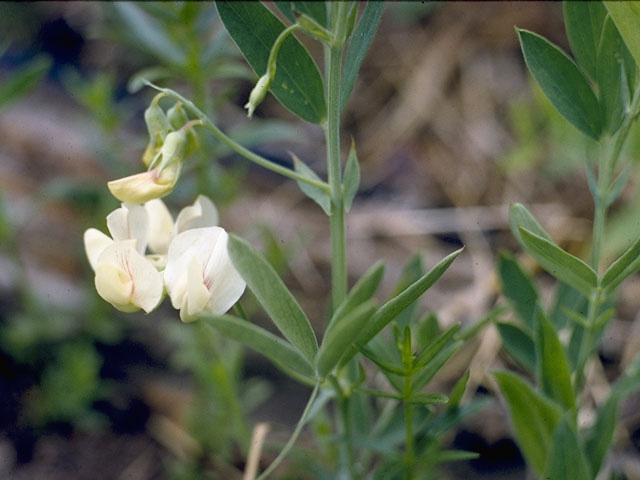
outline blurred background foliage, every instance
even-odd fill
[[[234,138],[276,162],[290,166],[290,150],[322,173],[324,149],[319,128],[299,122],[269,97],[249,122],[242,107],[256,79],[223,29],[212,3],[122,2],[2,3],[0,10],[0,200],[0,476],[11,478],[176,478],[237,478],[243,467],[242,451],[255,420],[274,422],[276,442],[282,440],[304,404],[306,391],[255,355],[197,325],[182,325],[171,309],[160,309],[151,316],[119,314],[97,296],[82,245],[82,231],[92,225],[104,230],[104,217],[118,205],[105,188],[105,181],[137,172],[147,137],[142,115],[154,92],[139,88],[142,76],[175,89],[192,99]],[[566,48],[560,3],[485,2],[482,6],[455,2],[389,2],[379,31],[344,114],[344,133],[354,137],[362,164],[362,187],[349,219],[350,272],[355,279],[380,257],[389,264],[381,293],[390,294],[414,251],[423,251],[426,265],[463,242],[468,250],[422,305],[438,313],[435,328],[476,322],[496,304],[495,253],[500,247],[517,250],[506,221],[509,202],[527,203],[559,243],[578,255],[586,252],[592,206],[583,167],[589,146],[529,81],[512,26],[534,30]],[[203,134],[201,150],[189,161],[183,180],[166,202],[174,213],[200,193],[208,194],[220,207],[223,225],[259,244],[317,325],[326,320],[329,260],[326,221],[292,183],[246,163]],[[523,478],[523,460],[511,438],[507,419],[484,372],[490,368],[515,365],[501,350],[495,330],[490,328],[458,352],[433,387],[447,392],[470,365],[470,395],[490,401],[480,418],[471,416],[437,441],[480,453],[480,459],[459,463],[440,473],[446,478]],[[603,386],[616,377],[620,368],[640,346],[640,330],[632,323],[640,304],[639,282],[630,282],[620,290],[621,308],[601,349]],[[640,234],[637,168],[628,187],[612,210],[606,255],[610,258]],[[307,471],[319,444],[319,458],[330,462],[332,446],[326,414],[315,418],[311,435],[291,457],[292,478],[321,478],[321,470]],[[622,421],[637,445],[624,443],[616,459],[637,467],[638,414],[624,409]],[[640,132],[633,132],[626,153],[637,161],[640,155]],[[250,316],[258,309],[248,294],[242,304]],[[319,46],[302,38],[312,54],[319,59]],[[389,446],[395,441],[391,421]]]

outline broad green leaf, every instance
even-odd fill
[[[523,367],[530,372],[535,372],[536,364],[535,344],[530,334],[519,326],[511,323],[497,322],[496,326],[501,337],[503,346],[508,353]]]
[[[340,90],[340,111],[344,108],[351,94],[362,62],[374,37],[382,15],[384,7],[384,1],[373,1],[369,0],[359,21],[350,39],[343,67],[342,83]]]
[[[328,329],[326,333],[316,357],[315,364],[319,375],[322,379],[329,373],[347,351],[347,347],[351,346],[361,332],[363,327],[370,319],[376,307],[376,301],[370,300],[355,308],[354,310],[333,324],[331,329]]]
[[[602,128],[600,118],[600,110],[596,97],[587,80],[573,61],[562,50],[541,36],[531,31],[517,29],[526,63],[534,78],[550,101],[555,107],[567,120],[584,133],[595,140],[599,138]]]
[[[343,177],[344,201],[344,208],[346,212],[350,211],[353,200],[357,193],[360,182],[360,169],[355,147],[355,143],[352,138],[351,146]]]
[[[543,478],[550,480],[587,479],[593,478],[588,465],[577,435],[569,421],[566,415],[560,422],[554,431],[544,472]]]
[[[199,318],[224,335],[248,346],[278,364],[287,365],[302,374],[313,378],[315,376],[314,369],[300,351],[287,342],[258,326],[249,322],[230,315],[212,315],[206,314]]]
[[[502,286],[502,292],[511,302],[518,315],[524,323],[530,328],[534,328],[534,313],[538,304],[539,295],[531,279],[522,269],[514,256],[505,251],[500,251],[498,261],[498,271]]]
[[[131,33],[140,43],[144,48],[158,58],[165,60],[175,65],[184,66],[186,62],[186,55],[184,50],[179,46],[165,33],[166,29],[137,5],[130,2],[113,2],[113,7],[128,28]]]
[[[0,111],[14,101],[25,95],[34,88],[44,77],[47,73],[50,67],[52,62],[50,58],[46,56],[38,56],[17,70],[10,73],[0,84]]]
[[[304,182],[298,181],[298,185],[302,192],[318,204],[327,215],[331,215],[331,200],[328,193],[324,190]],[[311,180],[322,181],[320,177],[294,154],[290,153],[294,162],[294,170],[301,175]]]
[[[439,351],[435,357],[414,375],[412,382],[412,391],[420,391],[441,369],[452,356],[460,349],[463,344],[463,341],[455,341],[449,344],[443,349]]]
[[[638,270],[640,267],[640,237],[631,247],[606,270],[601,278],[600,285],[607,293],[614,289],[623,281]]]
[[[600,37],[604,20],[607,13],[601,1],[569,1],[565,0],[563,3],[564,11],[565,28],[571,47],[571,49],[578,63],[590,76],[594,81],[597,77],[596,72],[597,56]]]
[[[270,90],[282,105],[301,118],[312,123],[321,124],[326,117],[326,108],[322,78],[315,63],[305,48],[293,35],[289,35],[281,46],[276,63],[277,69]],[[285,27],[275,15],[259,2],[240,1],[242,2],[217,1],[216,5],[221,19],[230,35],[256,74],[260,76],[266,72],[269,55],[274,42]]]
[[[563,250],[555,244],[529,231],[524,228],[520,227],[519,230],[525,248],[547,272],[556,278],[572,286],[588,296],[593,288],[597,288],[597,276],[593,269],[581,260]]]
[[[382,261],[378,261],[371,267],[365,273],[356,283],[349,292],[345,299],[335,311],[331,319],[328,324],[327,332],[331,329],[333,324],[353,311],[356,307],[370,299],[374,295],[378,288],[383,277],[385,269],[385,265]]]
[[[257,250],[246,241],[238,236],[230,234],[228,244],[228,251],[235,267],[243,278],[271,319],[287,340],[300,350],[309,361],[313,361],[318,349],[315,335],[308,319],[293,296],[284,284],[271,265]]]
[[[514,236],[520,245],[524,247],[519,230],[519,227],[523,227],[535,234],[552,242],[551,238],[548,234],[542,227],[531,213],[525,206],[519,203],[515,203],[510,206],[509,215],[510,228]]]
[[[536,336],[537,379],[544,392],[567,410],[573,409],[575,405],[575,398],[571,381],[571,373],[568,361],[563,347],[552,324],[541,311],[539,315]]]
[[[615,133],[622,123],[629,100],[629,93],[623,60],[626,48],[610,16],[607,16],[602,29],[597,61],[597,81],[599,86],[603,120],[603,124],[611,134]]]
[[[288,1],[274,1],[274,3],[277,7],[285,16],[291,23],[295,23],[296,19],[292,9],[292,3],[294,2]]]
[[[628,49],[635,60],[636,64],[640,67],[640,30],[637,25],[640,25],[640,2],[634,1],[605,1],[604,4],[614,22]]]
[[[420,353],[414,361],[414,369],[420,369],[432,360],[440,351],[444,349],[453,338],[461,325],[457,322],[427,345],[425,349]]]
[[[601,467],[613,440],[617,420],[619,404],[619,398],[615,395],[610,395],[606,402],[598,409],[596,422],[586,436],[584,445],[586,456],[589,461],[593,474],[597,475]]]
[[[560,408],[545,396],[535,391],[529,384],[513,373],[502,371],[493,373],[506,402],[519,446],[528,462],[538,474],[542,474],[546,464],[553,433],[562,416]]]

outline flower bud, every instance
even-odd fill
[[[145,111],[144,115],[150,139],[142,158],[144,165],[149,166],[160,150],[165,140],[165,138],[172,129],[171,123],[167,116],[161,108],[158,103],[159,98],[156,96],[149,107]]]
[[[182,129],[189,120],[184,108],[182,102],[178,102],[167,111],[167,117],[174,130]],[[194,153],[198,150],[200,143],[195,129],[189,127],[188,132],[188,141],[186,151],[186,155],[187,157]]]
[[[262,102],[266,95],[269,89],[270,85],[272,79],[268,73],[266,73],[260,78],[251,92],[249,99],[249,101],[245,104],[244,108],[248,110],[248,117],[251,118],[254,112],[258,105]]]

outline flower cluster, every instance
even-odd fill
[[[194,321],[201,312],[224,313],[243,295],[246,284],[234,267],[227,252],[228,233],[218,225],[218,213],[210,199],[201,194],[192,205],[183,209],[174,221],[163,201],[159,199],[150,200],[143,205],[125,203],[107,216],[107,226],[111,237],[94,228],[88,229],[83,236],[88,259],[95,273],[95,286],[100,296],[121,311],[130,312],[142,309],[147,313],[157,308],[166,293],[170,297],[173,307],[180,310],[180,316],[183,322]]]

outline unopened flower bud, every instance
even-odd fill
[[[248,110],[248,117],[251,118],[254,112],[258,105],[262,102],[266,95],[269,89],[272,80],[269,74],[267,73],[260,78],[251,92],[248,103],[243,107]]]
[[[167,117],[173,129],[177,130],[184,127],[189,121],[189,119],[186,113],[182,102],[178,102],[167,111]],[[186,155],[187,157],[194,153],[198,150],[200,143],[195,129],[189,127],[188,132],[188,141],[186,151]]]
[[[145,111],[144,115],[149,135],[149,142],[142,157],[142,161],[146,166],[150,165],[162,146],[165,138],[172,129],[170,121],[158,103],[159,98],[156,96],[149,107]]]

